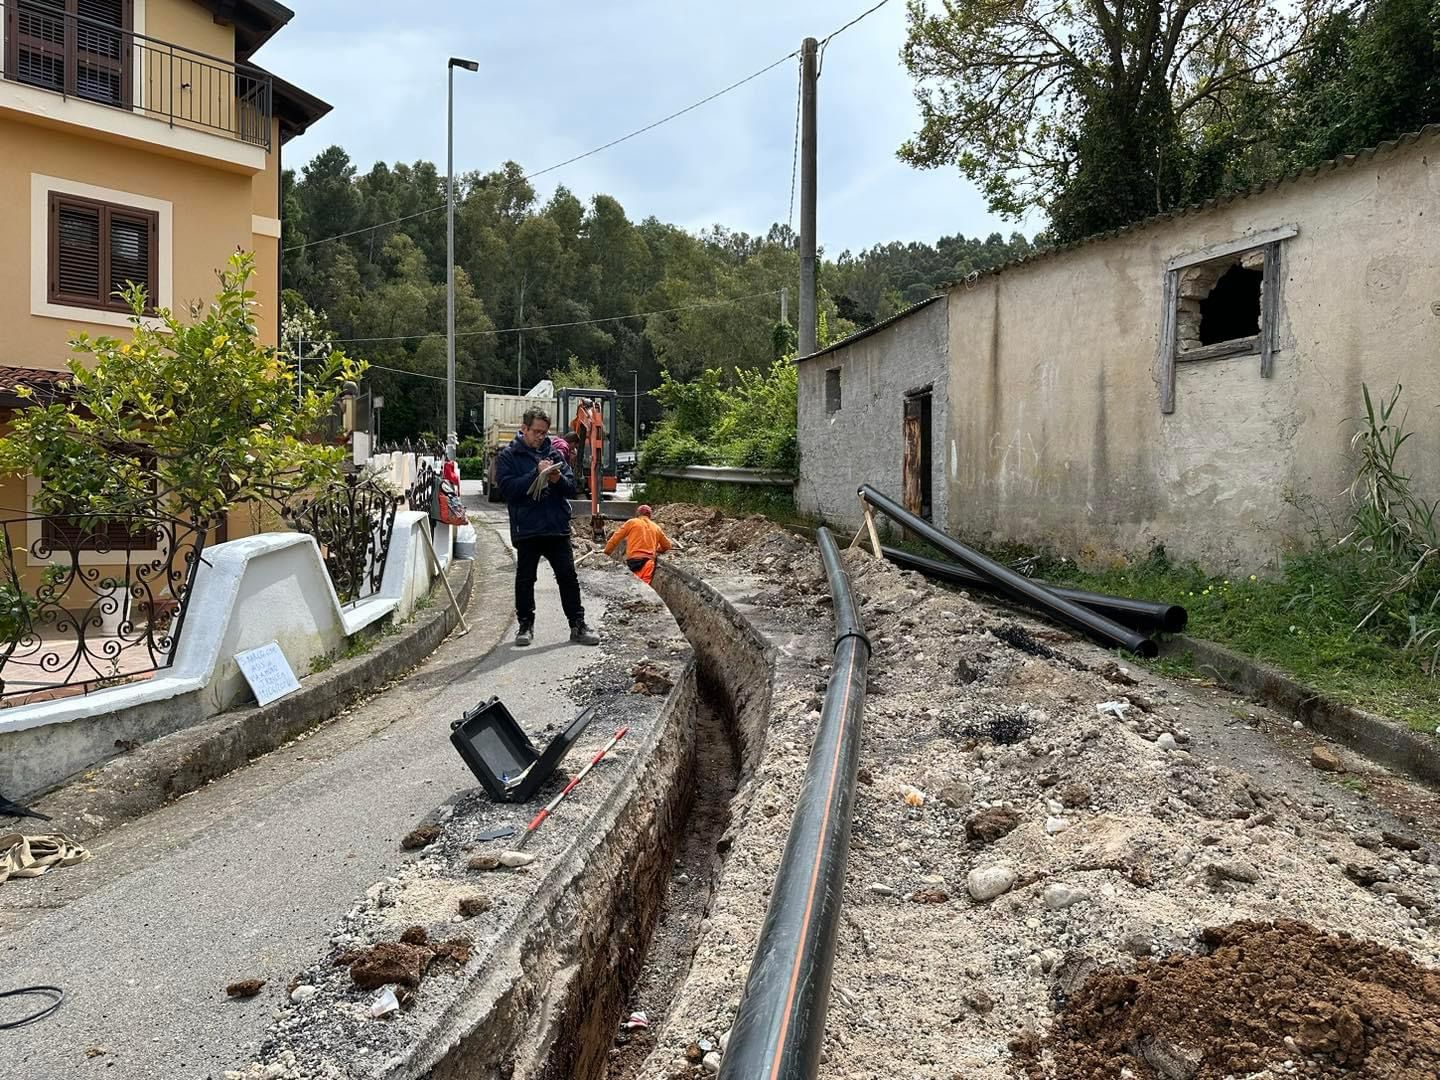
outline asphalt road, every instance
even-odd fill
[[[476,783],[448,741],[450,720],[478,701],[498,693],[525,727],[535,730],[575,712],[562,684],[595,653],[570,644],[554,583],[542,566],[535,646],[514,650],[510,564],[500,516],[484,510],[477,516],[477,580],[469,636],[452,637],[406,679],[319,731],[91,844],[94,861],[0,888],[0,990],[37,984],[59,984],[67,993],[63,1007],[37,1025],[0,1033],[0,1076],[30,1079],[220,1077],[250,1060],[271,1019],[269,1010],[236,1007],[224,995],[224,985],[246,977],[285,982],[316,959],[338,918],[403,862],[399,841],[428,811]],[[0,999],[0,1022],[23,1015],[27,1002]],[[602,607],[592,599],[586,608],[592,624],[604,624]]]

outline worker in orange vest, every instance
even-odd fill
[[[648,505],[641,505],[636,512],[636,516],[619,527],[606,543],[604,550],[607,555],[612,554],[624,542],[626,549],[626,564],[628,569],[648,585],[652,584],[657,555],[670,551],[672,544],[659,525],[652,520],[652,508]]]

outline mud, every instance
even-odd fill
[[[1019,1047],[1023,1073],[1035,1080],[1100,1080],[1126,1075],[1167,1080],[1216,1080],[1276,1069],[1324,1077],[1413,1078],[1440,1076],[1440,972],[1420,967],[1407,954],[1343,934],[1324,933],[1303,922],[1243,922],[1204,931],[1200,940],[1208,952],[1141,961],[1133,971],[1106,970],[1087,981],[1042,1041]]]

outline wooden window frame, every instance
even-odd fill
[[[1288,225],[1174,257],[1167,261],[1162,293],[1162,321],[1157,365],[1161,412],[1167,416],[1175,411],[1176,363],[1212,360],[1232,356],[1260,354],[1260,377],[1272,378],[1280,312],[1279,297],[1284,280],[1282,242],[1298,235],[1298,226]],[[1257,250],[1263,252],[1260,322],[1258,335],[1223,342],[1182,353],[1178,351],[1178,308],[1181,272],[1192,267],[1234,256],[1241,256]]]
[[[159,215],[157,211],[101,201],[51,190],[48,195],[47,298],[49,303],[62,306],[128,314],[132,310],[122,297],[107,292],[99,296],[86,296],[62,291],[60,285],[60,211],[67,207],[97,212],[99,222],[97,262],[99,267],[99,288],[106,291],[112,282],[111,251],[111,224],[114,217],[145,223],[149,231],[145,314],[155,314],[155,299],[159,283]]]
[[[4,7],[5,51],[4,73],[7,80],[35,86],[108,107],[127,109],[133,108],[134,0],[121,0],[121,24],[113,27],[118,39],[118,59],[80,48],[80,18],[77,0],[48,0],[51,5],[60,8],[54,15],[64,21],[63,42],[58,54],[64,65],[63,84],[57,92],[47,84],[20,79],[19,60],[22,48],[53,52],[45,43],[19,33],[20,0],[8,0]],[[78,75],[82,59],[87,67],[113,71],[118,77],[121,97],[115,100],[80,93]],[[86,20],[85,26],[97,26],[94,22]]]

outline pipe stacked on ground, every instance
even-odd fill
[[[818,1073],[844,885],[870,647],[833,536],[823,527],[816,534],[833,601],[835,632],[833,667],[806,773],[737,1016],[722,1061],[720,1080],[810,1080]]]

